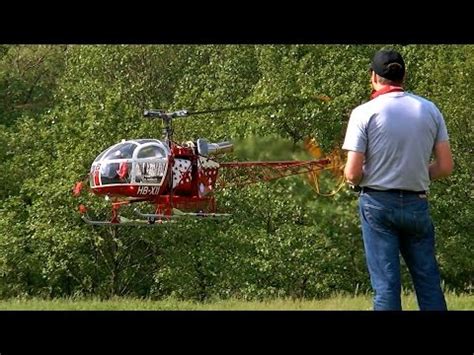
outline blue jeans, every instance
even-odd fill
[[[359,199],[359,210],[362,226],[362,231],[367,264],[374,293],[374,310],[401,310],[401,286],[399,253],[401,253],[410,272],[420,310],[447,310],[445,299],[440,286],[440,276],[435,255],[434,228],[430,215],[426,195],[410,194],[403,192],[361,192]]]

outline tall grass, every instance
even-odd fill
[[[183,301],[171,298],[162,300],[139,299],[129,298],[113,298],[108,300],[77,298],[43,300],[39,299],[25,299],[20,298],[0,300],[0,310],[322,310],[372,310],[372,299],[370,295],[350,295],[338,294],[328,299],[277,299],[258,301],[248,301],[236,299],[218,300],[210,300],[205,302]],[[452,292],[445,292],[449,310],[474,310],[474,294],[456,294]],[[402,295],[402,305],[404,310],[418,310],[415,295],[411,293]]]

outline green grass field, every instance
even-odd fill
[[[372,310],[371,295],[350,296],[344,295],[337,295],[331,298],[319,300],[303,300],[281,299],[262,301],[244,301],[235,299],[210,301],[202,303],[190,301],[182,301],[174,299],[170,299],[155,301],[146,299],[116,298],[107,300],[91,299],[55,299],[51,300],[31,299],[8,299],[0,301],[0,310]],[[445,293],[449,310],[474,310],[474,295],[457,295],[453,293]],[[414,294],[409,294],[402,297],[403,310],[418,310]]]

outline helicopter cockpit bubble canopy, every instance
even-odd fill
[[[164,179],[169,160],[170,150],[167,145],[159,140],[153,139],[138,139],[123,141],[108,148],[98,155],[91,166],[90,175],[91,176],[90,183],[92,188],[97,187],[106,186],[138,184],[155,185],[161,185]]]

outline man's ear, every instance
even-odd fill
[[[372,83],[378,84],[376,83],[378,83],[378,77],[376,73],[374,72],[376,71],[372,71],[371,78]]]

